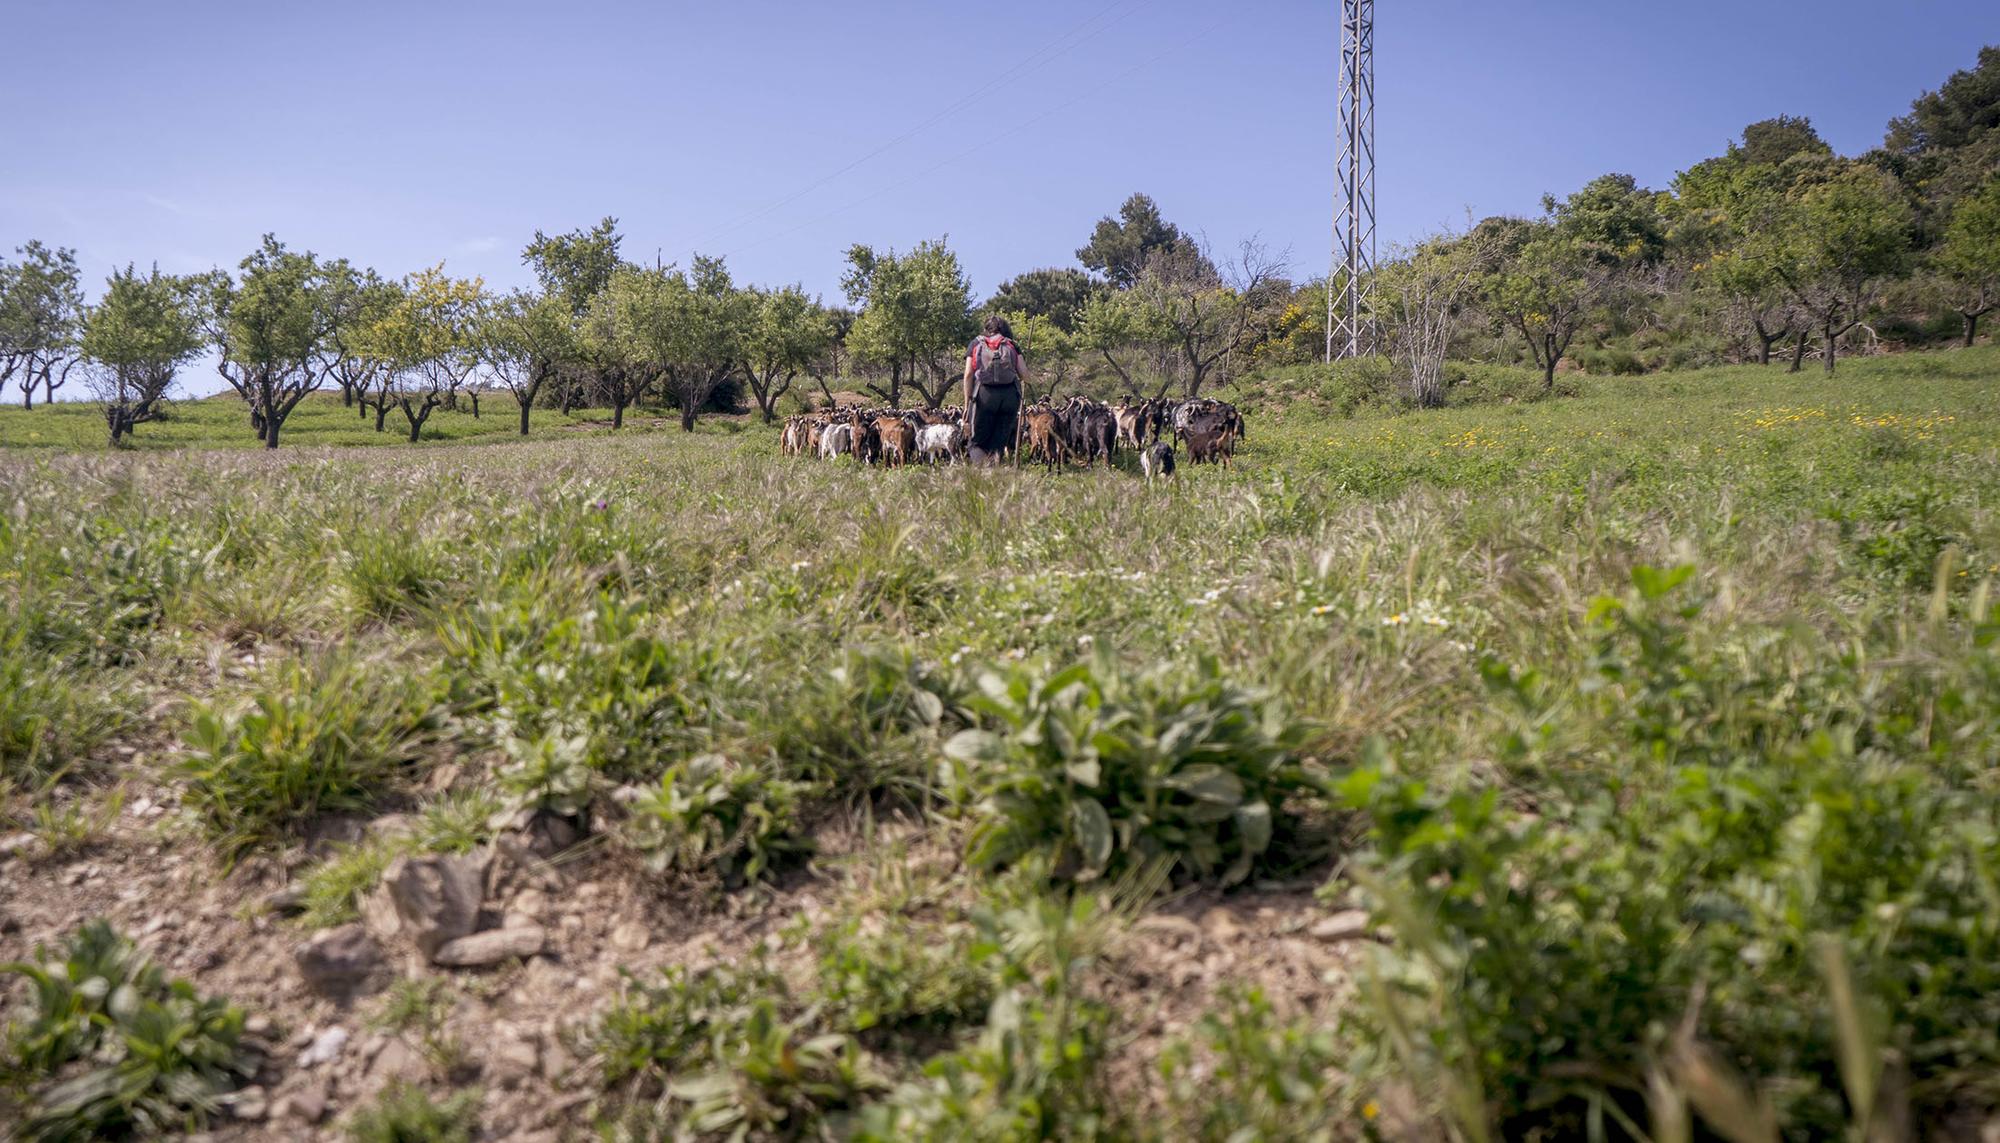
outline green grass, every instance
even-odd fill
[[[166,420],[140,425],[128,443],[134,452],[198,448],[255,449],[263,446],[249,426],[245,403],[232,392],[171,402]],[[280,448],[380,446],[409,447],[407,421],[393,407],[381,433],[375,432],[373,411],[342,405],[336,391],[310,394],[286,421],[281,431]],[[15,404],[0,404],[0,450],[101,451],[110,448],[103,415],[95,402],[62,401],[28,411]],[[438,409],[424,422],[419,445],[519,441],[518,407],[510,395],[503,393],[481,399],[481,416],[474,418],[467,403],[457,410]],[[531,439],[562,440],[609,430],[610,410],[579,409],[566,416],[554,409],[535,409],[531,415]],[[678,433],[678,411],[628,408],[624,431],[637,435],[670,428]],[[712,418],[703,431],[723,431]]]
[[[908,932],[1067,901],[1079,874],[1157,873],[1208,884],[1326,870],[1328,899],[1372,910],[1396,932],[1344,1024],[1311,1026],[1232,1000],[1175,1059],[1217,1059],[1241,1118],[1278,1126],[1347,1122],[1388,1078],[1408,1079],[1422,1111],[1491,1137],[1665,1122],[1741,1077],[1796,1139],[1839,1133],[1906,1095],[1918,1119],[2000,1110],[1998,935],[2000,671],[1992,668],[2000,531],[2000,348],[1846,361],[1835,378],[1750,368],[1573,381],[1553,400],[1478,370],[1442,411],[1337,417],[1265,380],[1223,389],[1251,413],[1238,462],[1148,487],[1133,471],[870,470],[780,457],[774,433],[717,422],[698,434],[543,430],[530,442],[253,452],[234,406],[202,404],[182,451],[165,448],[181,422],[142,427],[140,449],[0,452],[0,647],[21,649],[14,675],[99,715],[66,740],[27,702],[0,703],[0,742],[36,790],[128,734],[187,742],[184,801],[225,851],[296,837],[329,808],[406,808],[433,756],[452,756],[466,805],[568,814],[636,875],[643,859],[753,903],[841,815],[918,808],[930,847],[991,858],[982,842],[1004,835],[1009,854],[953,873],[942,917],[913,914]],[[662,994],[643,1065],[664,1092],[678,1052],[698,1054],[707,1077],[680,1117],[843,1114],[893,1081],[895,1104],[859,1118],[879,1130],[997,1131],[1048,1099],[1110,1131],[1146,1115],[1088,1116],[1125,1015],[1021,973],[985,1013],[966,1012],[985,991],[872,930],[843,928],[825,966],[820,1010],[730,1011],[725,1041]],[[378,873],[379,853],[354,851],[314,874],[318,918],[343,917]],[[1284,1058],[1333,1031],[1346,1079],[1322,1093],[1285,1069]],[[775,1088],[759,1068],[823,1034],[817,1089]],[[1091,686],[1032,704],[1004,692],[1081,664]],[[982,748],[979,781],[954,776],[944,746],[966,730]],[[0,413],[0,443],[75,412]],[[877,1031],[942,1015],[956,1043]],[[470,844],[479,827],[450,814],[426,848]],[[1157,1094],[1160,1114],[1201,1135],[1208,1117]],[[1244,782],[1294,763],[1314,781]]]

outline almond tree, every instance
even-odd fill
[[[21,261],[10,265],[0,260],[0,383],[16,377],[25,409],[33,409],[35,389],[42,388],[44,401],[53,401],[53,392],[62,387],[75,362],[84,303],[74,249],[60,247],[52,249],[37,240],[15,250]]]
[[[1275,320],[1290,287],[1284,278],[1285,256],[1272,254],[1253,239],[1242,244],[1237,259],[1220,269],[1202,248],[1182,240],[1152,251],[1132,290],[1178,349],[1188,369],[1186,397],[1198,397],[1207,374],[1228,355],[1253,343]]]
[[[573,316],[560,296],[516,291],[487,305],[475,323],[474,337],[482,363],[513,396],[519,406],[519,433],[529,435],[531,410],[545,385],[575,364],[576,342]]]
[[[1871,167],[1854,164],[1796,188],[1774,226],[1756,237],[1748,256],[1763,260],[1809,318],[1810,327],[1821,336],[1824,368],[1829,375],[1835,371],[1838,340],[1862,321],[1884,278],[1902,268],[1909,249],[1910,210],[1889,176]]]
[[[771,291],[752,289],[747,291],[748,321],[743,340],[744,356],[743,367],[752,393],[767,425],[776,419],[776,403],[790,389],[795,378],[827,353],[834,340],[834,326],[819,301],[807,297],[802,286],[794,285]]]
[[[907,383],[916,388],[928,407],[937,408],[960,377],[964,349],[973,335],[970,286],[957,257],[942,239],[923,241],[905,255],[892,250],[881,254],[862,244],[849,249],[849,269],[842,282],[850,301],[864,306],[849,334],[848,345],[857,359],[889,367],[888,389],[870,383],[867,387],[893,407],[902,406],[902,386]]]
[[[1476,231],[1468,236],[1440,235],[1406,251],[1385,265],[1375,284],[1375,305],[1386,326],[1393,355],[1408,369],[1411,398],[1420,408],[1441,406],[1444,396],[1443,367],[1460,318],[1478,294],[1492,259],[1490,232]]]
[[[722,260],[697,255],[689,272],[672,268],[623,274],[613,289],[630,369],[636,374],[651,376],[680,411],[683,431],[693,431],[700,410],[744,358],[743,338],[750,323],[750,304],[745,293],[736,289]]]
[[[312,253],[290,251],[272,235],[266,234],[259,248],[239,263],[239,281],[224,274],[214,276],[207,306],[209,340],[216,351],[218,372],[248,405],[252,427],[267,448],[277,449],[283,423],[306,396],[320,388],[329,378],[330,364],[325,353],[339,310],[329,302],[325,268]]]
[[[397,303],[376,324],[366,341],[386,372],[388,396],[407,418],[410,442],[417,442],[428,416],[462,387],[478,363],[472,325],[485,297],[481,279],[453,279],[444,273],[442,264],[406,277]]]
[[[324,296],[330,320],[329,333],[321,348],[322,365],[341,392],[343,406],[359,406],[359,416],[367,417],[371,387],[378,380],[379,362],[360,348],[366,332],[384,317],[397,301],[396,283],[384,281],[373,269],[356,269],[343,259],[327,263]],[[382,431],[382,419],[387,410],[385,401],[376,400],[377,432]]]
[[[111,444],[117,448],[133,431],[136,425],[161,418],[161,404],[176,380],[179,368],[200,354],[205,344],[201,307],[209,285],[206,276],[180,277],[161,274],[157,267],[142,278],[131,265],[111,275],[101,302],[86,311],[80,349],[87,363],[86,383],[103,406]]]
[[[1521,335],[1535,364],[1543,373],[1545,391],[1553,389],[1556,369],[1575,339],[1610,293],[1615,269],[1594,255],[1583,242],[1560,231],[1551,221],[1528,223],[1515,233],[1516,249],[1486,281],[1485,292],[1489,308],[1504,324]]]
[[[1963,200],[1955,209],[1935,259],[1953,309],[1963,319],[1963,345],[1973,346],[1980,317],[2000,307],[2000,174],[1994,174],[1976,194]]]

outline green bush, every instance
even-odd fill
[[[1304,731],[1271,696],[1227,681],[1217,661],[1205,658],[1192,669],[1159,669],[1131,675],[1104,658],[1047,675],[1025,668],[985,674],[967,704],[992,728],[962,731],[946,744],[948,787],[972,818],[968,858],[983,869],[1009,866],[1030,853],[1046,854],[1055,873],[1085,880],[1161,862],[1187,877],[1238,883],[1257,871],[1293,867],[1305,856],[1291,847],[1293,821],[1287,800],[1320,789],[1319,779],[1295,754]]]
[[[198,1126],[219,1109],[219,1099],[255,1069],[240,1043],[244,1014],[219,999],[200,997],[187,981],[173,980],[103,921],[89,922],[57,953],[36,949],[40,964],[0,964],[0,972],[24,976],[33,988],[26,1019],[8,1024],[6,1078],[28,1096],[16,1137],[26,1140],[77,1140],[132,1133],[153,1135]]]
[[[199,814],[210,835],[231,855],[291,835],[322,813],[366,809],[410,768],[444,722],[438,680],[386,661],[335,655],[302,664],[293,660],[267,673],[249,705],[197,703],[186,741],[189,753],[180,766],[185,802]]]

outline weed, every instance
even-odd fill
[[[439,1100],[419,1087],[399,1082],[385,1089],[372,1104],[356,1111],[345,1128],[347,1137],[355,1143],[470,1143],[478,1128],[480,1093],[477,1089],[462,1090]]]
[[[770,776],[753,767],[739,765],[719,755],[703,755],[669,767],[656,786],[643,791],[631,801],[623,838],[656,869],[710,870],[732,885],[767,877],[788,860],[811,849],[799,832],[797,816],[802,784]]]
[[[1231,684],[1213,658],[1204,658],[1193,671],[1169,668],[1133,675],[1104,660],[1044,676],[1025,669],[983,675],[970,705],[999,729],[962,731],[946,745],[955,794],[974,816],[969,858],[984,868],[1004,867],[1037,850],[1050,851],[1057,869],[1086,880],[1165,859],[1187,876],[1237,883],[1259,869],[1296,865],[1302,855],[1274,842],[1289,836],[1286,799],[1317,788],[1317,781],[1293,753],[1302,731],[1269,696]]]
[[[188,982],[171,979],[103,921],[92,921],[79,930],[58,955],[39,948],[35,954],[46,963],[0,965],[0,971],[27,977],[34,995],[26,1020],[8,1026],[9,1073],[31,1093],[18,1129],[24,1140],[82,1139],[129,1132],[156,1134],[199,1124],[219,1109],[218,1099],[254,1069],[240,1043],[244,1014],[218,999],[200,997]]]
[[[184,797],[226,853],[233,854],[286,837],[322,813],[366,808],[418,759],[423,745],[442,723],[435,681],[381,661],[334,655],[305,664],[290,662],[268,673],[249,706],[198,704],[187,738],[189,753],[180,770],[187,783]]]

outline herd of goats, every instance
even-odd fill
[[[1048,467],[1075,461],[1089,467],[1101,458],[1108,467],[1121,447],[1139,451],[1141,469],[1148,477],[1172,474],[1176,441],[1185,444],[1191,462],[1230,464],[1237,442],[1244,437],[1244,419],[1235,407],[1218,399],[1138,400],[1109,405],[1074,395],[1058,405],[1042,400],[1019,410],[1012,452],[1016,464],[1040,462]],[[791,416],[784,424],[780,445],[784,454],[828,459],[849,455],[866,464],[953,463],[966,460],[968,440],[963,412],[957,405],[938,409],[912,410],[848,407]]]

